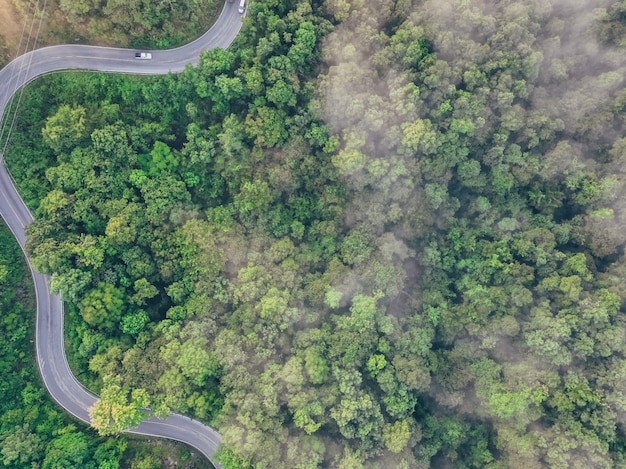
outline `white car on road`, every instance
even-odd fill
[[[152,54],[148,52],[136,52],[135,54],[135,58],[138,59],[152,59]]]

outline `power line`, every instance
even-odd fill
[[[46,10],[47,0],[44,0],[43,7],[40,14],[40,18],[31,53],[28,60],[28,65],[25,74],[25,78],[27,78],[31,67],[34,54],[32,53],[36,48]],[[2,152],[3,156],[6,152],[11,134],[19,113],[19,107],[22,101],[25,88],[25,86],[22,86],[15,108],[12,120],[7,135]],[[32,34],[32,27],[35,21],[35,16],[39,2],[38,0],[33,15],[33,21],[31,25],[31,29],[29,32],[29,41]]]
[[[22,43],[24,38],[24,33],[25,33],[29,15],[30,15],[31,5],[33,4],[33,0],[29,0],[29,2],[24,19],[23,27],[20,36],[14,60],[18,58],[21,54]],[[0,129],[0,143],[3,137],[6,126],[7,119],[3,119]],[[9,83],[13,81],[15,75],[15,71],[16,67],[12,67]],[[25,51],[28,50],[28,44],[30,41],[32,29],[32,23],[31,28],[29,32],[29,36],[25,47]],[[38,5],[39,0],[37,0]]]

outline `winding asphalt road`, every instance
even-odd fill
[[[74,69],[154,75],[181,72],[187,64],[197,65],[201,51],[219,47],[228,48],[237,35],[242,25],[242,16],[238,11],[238,2],[227,1],[217,21],[203,36],[184,46],[172,50],[152,51],[152,60],[135,59],[135,50],[77,45],[64,45],[42,48],[27,53],[17,58],[0,71],[0,117],[4,116],[6,106],[18,90],[36,77],[54,71]],[[53,399],[68,412],[83,422],[90,423],[88,409],[97,401],[97,397],[85,389],[72,374],[65,355],[63,337],[63,304],[59,295],[50,295],[49,277],[36,272],[28,260],[24,249],[26,240],[25,228],[34,218],[19,195],[4,164],[0,164],[0,214],[16,238],[25,254],[33,277],[37,301],[36,344],[37,359],[43,382]],[[222,438],[215,430],[199,422],[177,414],[172,414],[167,420],[150,418],[129,432],[145,435],[164,437],[184,442],[195,448],[208,458],[216,467],[221,468],[212,458]]]

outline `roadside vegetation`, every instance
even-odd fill
[[[57,404],[51,401],[39,378],[35,360],[34,339],[35,300],[30,274],[17,243],[4,223],[0,221],[0,309],[2,313],[0,326],[0,466],[15,469],[58,469],[115,469],[121,467],[139,469],[175,467],[192,469],[210,467],[197,452],[194,456],[184,445],[167,442],[150,442],[129,440],[125,437],[102,437],[64,414]]]
[[[36,38],[38,47],[49,45],[72,43],[140,48],[161,49],[179,46],[197,38],[208,29],[218,16],[225,0],[163,1],[119,0],[96,1],[92,0],[49,0],[37,2],[29,0],[0,0],[0,67],[14,57],[19,46],[21,53],[33,47]],[[39,18],[44,15],[39,34]]]
[[[624,468],[626,409],[625,230],[624,181],[626,174],[624,20],[622,2],[502,1],[429,1],[257,0],[250,4],[246,23],[232,49],[206,52],[198,67],[176,75],[149,79],[73,72],[45,77],[29,86],[6,160],[37,220],[30,226],[28,248],[37,269],[52,274],[52,285],[68,300],[70,351],[80,378],[104,396],[95,412],[105,416],[113,403],[124,403],[130,416],[146,402],[196,417],[216,426],[224,438],[221,459],[226,469],[259,468],[461,467],[498,469],[507,467]],[[100,425],[102,435],[118,428]]]

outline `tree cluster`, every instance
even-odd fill
[[[0,467],[23,469],[30,468],[53,469],[61,467],[66,468],[117,469],[126,449],[126,441],[97,437],[92,431],[82,431],[63,414],[56,404],[50,400],[40,382],[34,358],[33,342],[35,301],[28,270],[16,241],[3,222],[0,228],[0,308],[3,313],[0,323],[0,371],[2,378],[0,385]]]

